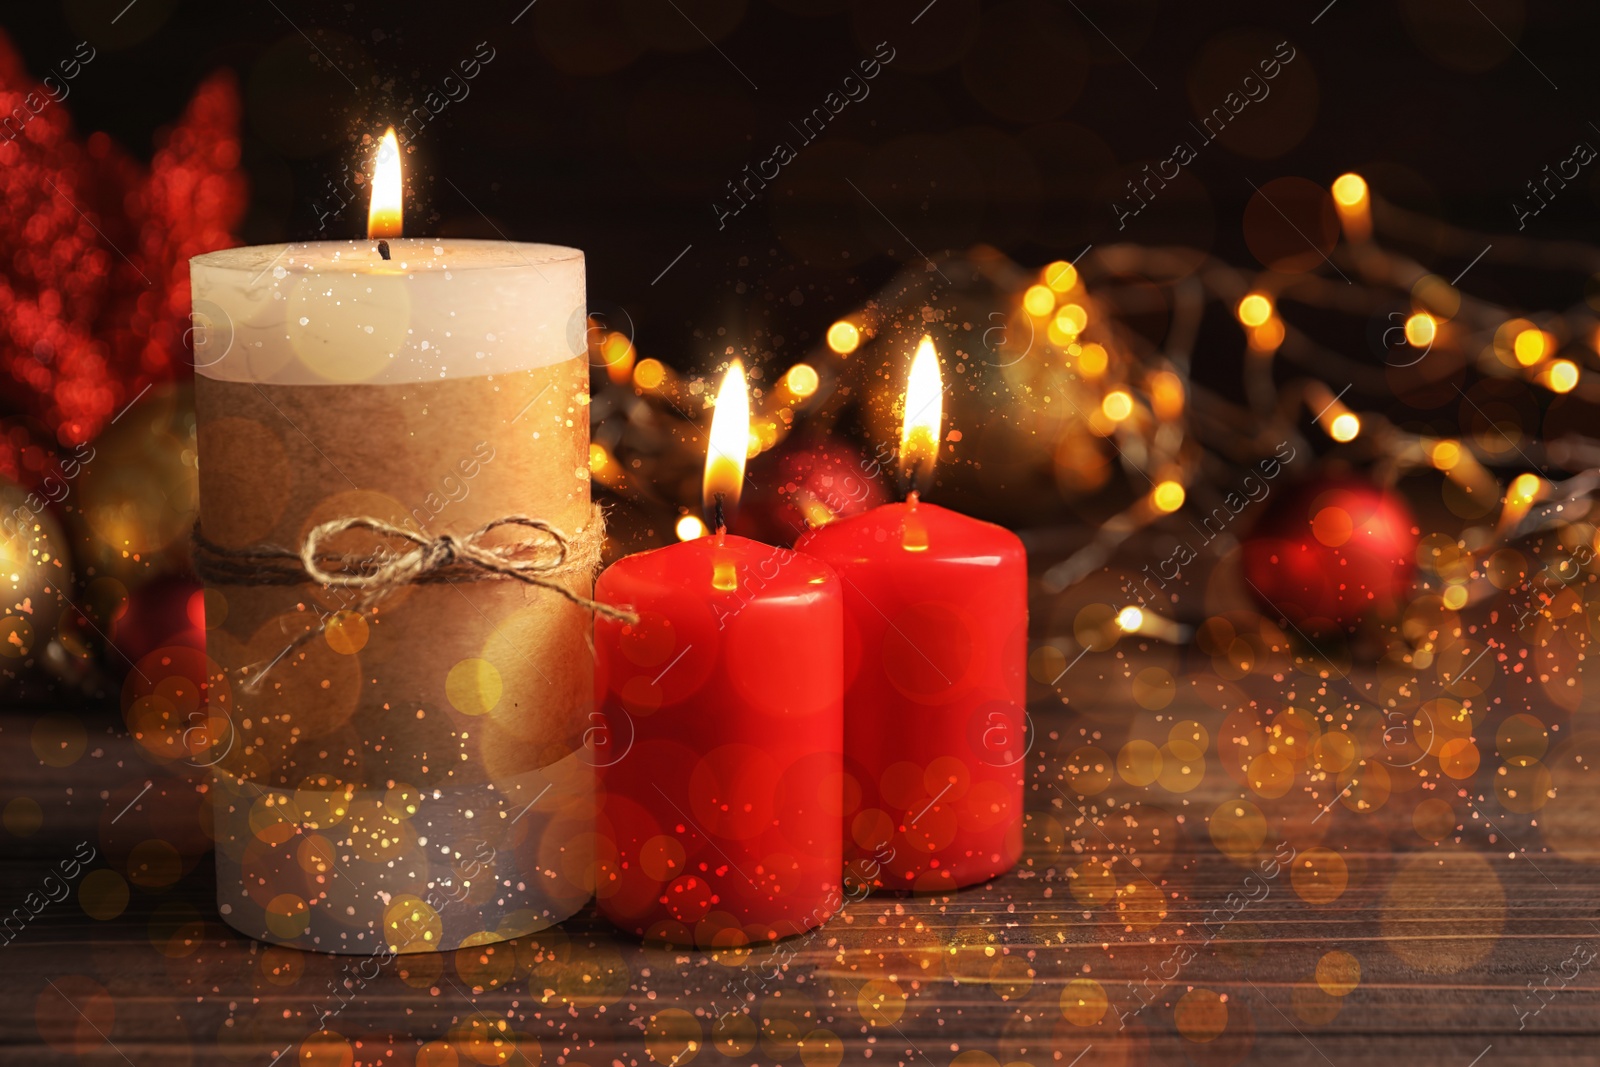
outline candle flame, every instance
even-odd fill
[[[394,128],[390,126],[381,139],[374,161],[369,210],[368,239],[397,238],[402,235],[402,175],[398,142]]]
[[[716,506],[720,495],[725,510],[732,510],[738,502],[749,445],[750,408],[742,362],[735,358],[729,366],[718,392],[709,437],[703,484],[704,505],[714,525]]]
[[[936,464],[942,421],[942,383],[937,354],[930,336],[924,335],[919,343],[908,374],[901,444],[901,462],[904,473],[912,479],[913,486],[924,483]]]

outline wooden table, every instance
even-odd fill
[[[1120,1064],[1163,1063],[1438,1064],[1450,1067],[1600,1063],[1600,850],[1582,830],[1600,826],[1596,789],[1575,778],[1544,813],[1563,834],[1560,852],[1547,847],[1544,829],[1494,803],[1492,741],[1477,780],[1434,782],[1461,826],[1433,844],[1413,824],[1426,782],[1369,811],[1354,810],[1362,791],[1302,773],[1281,798],[1256,796],[1223,770],[1218,751],[1240,746],[1227,718],[1240,693],[1260,697],[1264,717],[1286,684],[1258,674],[1233,682],[1161,648],[1100,656],[1074,673],[1069,706],[1047,685],[1036,686],[1026,860],[1008,877],[950,897],[877,897],[854,903],[818,934],[789,943],[795,958],[763,980],[751,1011],[711,1025],[731,983],[768,969],[761,959],[644,947],[612,933],[591,911],[536,937],[447,956],[402,957],[357,989],[319,1035],[313,1007],[348,960],[256,945],[220,924],[194,787],[159,768],[101,714],[6,712],[0,720],[5,802],[33,798],[43,824],[25,836],[6,830],[0,889],[14,907],[86,839],[99,851],[70,898],[48,905],[1,950],[0,1062],[26,1064],[242,1064],[667,1063]],[[1110,764],[1104,789],[1072,754],[1091,741],[1113,757],[1128,736],[1160,739],[1186,719],[1208,731],[1205,775],[1187,792],[1129,785]],[[1149,663],[1172,669],[1176,699],[1158,713],[1132,702],[1129,679]],[[1247,818],[1218,831],[1238,857],[1221,852],[1207,818],[1247,796],[1265,816],[1263,843],[1251,850]],[[139,869],[126,907],[118,909],[111,867],[128,876],[131,854]],[[26,800],[7,807],[7,827],[28,822]],[[1295,862],[1271,868],[1273,850],[1293,847]],[[83,733],[83,753],[71,760],[74,722]],[[1348,886],[1330,896],[1337,870],[1342,859]],[[113,917],[88,918],[84,903]]]

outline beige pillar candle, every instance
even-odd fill
[[[461,538],[508,514],[543,519],[572,538],[593,537],[587,461],[589,424],[583,255],[572,248],[506,242],[390,238],[385,259],[373,240],[236,248],[192,260],[203,536],[230,565],[208,575],[208,653],[216,665],[209,701],[218,722],[205,762],[214,762],[219,908],[225,921],[255,938],[324,951],[367,954],[438,950],[520,936],[568,917],[589,899],[593,777],[583,740],[592,705],[588,613],[551,590],[508,580],[417,580],[361,611],[359,590],[251,577],[250,553],[275,546],[298,553],[312,528],[336,518],[371,517],[414,532],[422,539]],[[327,548],[378,563],[416,545],[357,528],[336,535]],[[491,532],[485,546],[526,541],[529,529],[512,525]],[[568,567],[559,580],[587,597],[593,573]]]

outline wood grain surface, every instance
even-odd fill
[[[209,1064],[732,1063],[1053,1064],[1238,1063],[1472,1065],[1600,1063],[1600,848],[1583,829],[1600,825],[1591,790],[1556,799],[1562,848],[1547,847],[1539,820],[1498,808],[1488,767],[1476,781],[1423,780],[1364,811],[1338,781],[1301,781],[1280,798],[1256,797],[1221,767],[1229,710],[1203,695],[1221,680],[1179,669],[1176,699],[1157,716],[1130,701],[1125,677],[1140,661],[1084,673],[1069,705],[1045,694],[1031,710],[1036,739],[1029,765],[1027,852],[1020,868],[991,884],[943,897],[875,897],[853,902],[820,932],[745,956],[648,947],[615,934],[589,909],[555,932],[444,956],[400,957],[357,986],[319,1032],[330,984],[352,960],[270,948],[242,938],[218,922],[196,786],[158,766],[102,714],[13,710],[0,717],[8,828],[37,802],[43,821],[31,834],[6,830],[0,899],[13,908],[86,839],[98,850],[68,898],[48,905],[0,951],[0,1062],[23,1064]],[[1114,757],[1127,734],[1190,721],[1205,725],[1211,742],[1200,783],[1187,791],[1131,786],[1109,767],[1111,785],[1086,794],[1080,749],[1090,743]],[[1220,849],[1211,815],[1246,797],[1263,813],[1264,840]],[[1436,843],[1417,831],[1415,809],[1430,794],[1445,798],[1458,825]],[[1273,849],[1295,849],[1295,860],[1271,873]]]

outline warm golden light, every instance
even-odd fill
[[[1048,287],[1058,293],[1068,292],[1076,286],[1078,278],[1077,270],[1071,263],[1064,261],[1055,261],[1047,266],[1042,273]]]
[[[644,390],[652,390],[661,386],[665,380],[666,374],[664,365],[654,358],[647,358],[636,365],[633,372],[633,381],[636,386]]]
[[[1418,312],[1411,315],[1405,322],[1404,331],[1407,342],[1414,347],[1425,348],[1434,342],[1437,331],[1437,321],[1427,312]]]
[[[1075,341],[1087,324],[1087,312],[1078,304],[1068,304],[1059,309],[1051,322],[1049,334],[1058,344],[1064,341],[1069,344]]]
[[[1117,624],[1124,632],[1131,633],[1138,631],[1144,622],[1144,613],[1138,606],[1129,606],[1122,609],[1117,616]]]
[[[1507,493],[1507,503],[1525,507],[1536,499],[1542,487],[1542,481],[1538,476],[1531,473],[1524,473],[1517,476],[1512,482]]]
[[[402,235],[402,174],[398,141],[394,130],[391,126],[382,137],[375,157],[369,205],[368,239],[397,238]]]
[[[1129,417],[1133,409],[1133,403],[1130,394],[1122,390],[1116,390],[1106,395],[1102,402],[1102,411],[1106,417],[1115,422],[1120,422]]]
[[[1513,352],[1518,363],[1526,367],[1538,363],[1545,355],[1547,346],[1544,333],[1537,329],[1525,329],[1516,335],[1513,346]]]
[[[1099,377],[1107,369],[1109,357],[1104,347],[1096,343],[1090,343],[1083,347],[1077,358],[1078,369],[1087,378],[1093,379]]]
[[[1370,238],[1372,226],[1370,193],[1366,181],[1358,174],[1346,173],[1332,182],[1331,191],[1342,228],[1347,239],[1357,242],[1365,242]]]
[[[724,509],[730,511],[735,507],[739,499],[750,440],[750,408],[742,361],[734,359],[726,372],[718,392],[711,423],[703,482],[703,502],[708,514],[715,515],[719,498]]]
[[[1171,480],[1166,480],[1158,484],[1151,493],[1151,501],[1158,510],[1165,513],[1171,513],[1177,511],[1183,504],[1186,498],[1186,491],[1181,483]]]
[[[1579,378],[1579,371],[1577,365],[1565,359],[1553,361],[1545,373],[1544,382],[1551,391],[1564,394],[1573,390],[1577,385]]]
[[[1074,342],[1081,330],[1081,324],[1068,312],[1077,305],[1072,305],[1058,310],[1050,322],[1049,335],[1052,342],[1061,345],[1070,344]]]
[[[606,335],[600,346],[600,354],[605,365],[608,377],[613,383],[624,384],[631,376],[635,362],[634,346],[627,336],[619,332],[612,331]]]
[[[1513,529],[1528,514],[1536,500],[1542,495],[1544,483],[1540,476],[1526,472],[1513,479],[1508,487],[1496,530],[1503,532]]]
[[[938,357],[930,336],[924,335],[919,343],[908,374],[901,442],[901,466],[914,486],[926,484],[936,462],[942,425],[942,406],[943,392]]]
[[[1346,443],[1353,440],[1359,435],[1361,428],[1360,420],[1354,413],[1344,412],[1337,415],[1331,422],[1328,429],[1329,436],[1339,443]]]
[[[808,527],[815,528],[826,525],[835,519],[835,514],[824,502],[808,491],[802,490],[795,494],[795,504],[799,508]]]
[[[613,488],[619,488],[627,483],[626,474],[604,445],[592,441],[589,447],[589,467],[593,479],[603,485]]]
[[[686,514],[680,517],[675,526],[675,531],[680,541],[689,541],[705,536],[709,532],[701,519],[693,515]]]
[[[1431,452],[1431,457],[1434,466],[1441,471],[1454,483],[1479,500],[1491,500],[1501,491],[1497,480],[1476,458],[1466,445],[1458,441],[1442,440],[1435,443]]]
[[[849,321],[841,320],[834,323],[827,332],[826,341],[830,349],[839,355],[848,355],[858,348],[862,337],[857,326]]]
[[[917,498],[914,492],[908,496],[902,523],[901,545],[905,552],[925,552],[929,545],[927,528],[917,508]]]
[[[1242,324],[1249,327],[1261,326],[1272,315],[1273,307],[1272,301],[1265,295],[1260,293],[1250,293],[1241,300],[1237,308],[1237,317]]]
[[[1043,317],[1051,313],[1055,306],[1056,294],[1048,285],[1036,284],[1026,290],[1023,297],[1023,306],[1028,313],[1036,317]]]
[[[1335,179],[1331,187],[1332,195],[1339,206],[1347,208],[1359,206],[1367,199],[1368,191],[1367,183],[1359,174],[1347,173]]]
[[[1069,351],[1077,346],[1078,334],[1077,328],[1059,313],[1049,321],[1046,332],[1048,340],[1053,344]]]
[[[793,366],[786,375],[786,384],[790,392],[799,398],[807,398],[815,393],[820,383],[817,371],[807,363],[801,363]]]
[[[1282,320],[1275,316],[1270,316],[1261,325],[1249,328],[1249,345],[1253,352],[1271,354],[1283,343],[1286,331]]]
[[[1315,419],[1324,431],[1336,442],[1345,443],[1353,440],[1361,433],[1362,425],[1359,417],[1355,414],[1321,382],[1314,382],[1307,388],[1305,400],[1309,408],[1317,411]]]
[[[1148,384],[1148,388],[1153,412],[1160,420],[1169,421],[1177,418],[1182,414],[1185,400],[1185,393],[1182,380],[1175,372],[1162,370],[1152,375]]]

